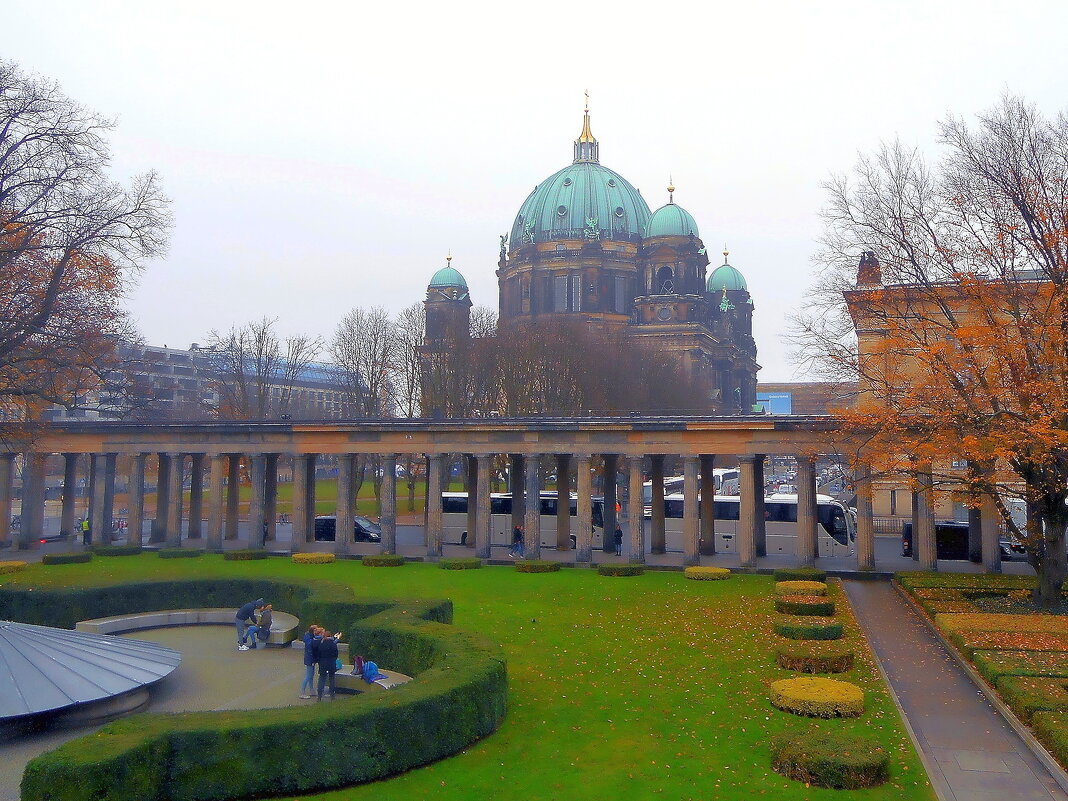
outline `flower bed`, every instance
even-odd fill
[[[973,660],[976,667],[987,680],[994,684],[1001,675],[1026,676],[1068,677],[1068,653],[1059,652],[987,650],[976,650],[973,654]]]
[[[539,573],[558,572],[561,566],[559,562],[539,560],[520,560],[515,563],[516,571],[522,573]]]
[[[840,673],[850,670],[854,663],[854,652],[849,645],[838,641],[803,641],[789,640],[776,646],[776,662],[784,669],[810,674],[829,673]]]
[[[889,755],[885,748],[868,739],[839,733],[819,732],[803,736],[787,734],[777,736],[771,741],[772,766],[775,771],[790,778],[819,787],[850,790],[876,786],[889,780]]]
[[[376,554],[362,557],[361,562],[363,566],[370,567],[397,567],[406,565],[406,561],[403,556],[396,554]]]
[[[598,574],[605,576],[610,576],[625,577],[642,575],[644,572],[644,565],[638,564],[602,564],[598,566]]]
[[[778,620],[774,623],[774,629],[776,633],[785,638],[796,640],[835,640],[841,638],[843,633],[843,624],[832,619],[810,616],[801,617],[785,617]]]
[[[94,555],[88,551],[80,552],[65,552],[44,554],[40,562],[45,565],[57,565],[83,563],[90,562]]]
[[[791,615],[816,616],[833,616],[835,612],[835,606],[834,602],[825,597],[815,596],[780,596],[775,599],[775,608],[778,612]]]
[[[731,577],[731,570],[724,568],[707,566],[693,566],[684,568],[684,578],[694,580],[723,580]]]
[[[788,580],[776,582],[775,587],[776,594],[784,596],[827,596],[827,583],[816,581]]]
[[[771,701],[776,708],[802,716],[823,718],[854,717],[861,715],[864,710],[864,694],[862,689],[852,683],[818,677],[798,677],[772,682],[770,689]]]
[[[1002,676],[997,679],[996,686],[1001,695],[1012,707],[1023,720],[1030,721],[1035,713],[1041,711],[1068,711],[1068,679],[1064,678],[1013,676]]]
[[[333,563],[336,559],[335,554],[331,553],[302,552],[292,554],[292,562],[299,564],[324,564]]]
[[[454,558],[442,558],[439,562],[439,568],[447,570],[458,570],[479,569],[483,567],[483,563],[481,559],[476,557],[456,557]]]
[[[783,568],[774,570],[774,577],[776,582],[787,581],[811,581],[826,582],[826,571],[813,568]]]
[[[13,561],[0,561],[0,574],[3,574],[19,572],[26,569],[27,564],[25,561],[11,560]]]
[[[239,549],[241,550],[224,551],[223,556],[224,560],[229,561],[246,561],[266,559],[268,555],[266,551],[262,549]]]

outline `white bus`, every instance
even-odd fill
[[[713,475],[715,494],[727,496],[738,495],[740,486],[739,473],[738,468],[718,468],[713,470]],[[685,480],[683,476],[670,476],[663,479],[665,497],[677,494],[682,496]],[[646,518],[651,517],[652,487],[652,481],[643,482],[643,497],[644,513]]]
[[[443,492],[442,497],[444,540],[452,542],[460,542],[464,533],[468,532],[467,543],[475,541],[468,528],[468,492]],[[492,493],[490,497],[491,510],[491,546],[511,546],[512,518],[512,493]],[[542,547],[555,548],[557,543],[557,495],[555,491],[542,491],[540,499],[540,528]],[[602,548],[604,523],[603,516],[603,498],[592,498],[593,548]],[[570,516],[574,519],[577,515],[577,494],[570,493]],[[572,519],[570,527],[571,548],[575,548],[577,544],[576,520]]]
[[[828,496],[817,494],[817,555],[821,557],[849,556],[854,553],[856,533],[853,517],[842,503]],[[764,499],[767,554],[794,554],[796,549],[797,494],[775,494]],[[739,516],[739,497],[716,495],[714,505],[716,552],[737,553],[737,532]],[[665,498],[665,537],[667,550],[682,550],[682,522],[684,507],[683,494],[673,494]]]

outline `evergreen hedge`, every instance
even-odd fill
[[[361,561],[364,566],[371,567],[395,567],[402,566],[407,562],[403,556],[396,554],[377,554],[375,555],[369,555],[362,557]]]
[[[598,566],[598,574],[605,576],[635,576],[642,575],[645,571],[644,565],[627,563],[617,564],[607,563]]]
[[[517,572],[526,573],[539,573],[558,572],[561,566],[559,562],[540,560],[517,560],[515,564]]]
[[[480,558],[472,557],[461,557],[459,558],[444,558],[439,561],[439,568],[449,570],[456,570],[479,569],[483,567],[483,563]]]
[[[774,570],[774,578],[776,582],[785,581],[811,581],[826,582],[826,571],[814,568],[783,568]]]
[[[775,632],[785,638],[796,640],[835,640],[841,638],[843,634],[843,627],[841,623],[835,620],[809,616],[800,617],[785,617],[775,622],[774,627]]]
[[[730,569],[707,566],[692,566],[684,568],[684,574],[685,578],[693,580],[724,580],[728,578],[732,575]]]
[[[25,570],[27,566],[26,561],[16,560],[10,561],[0,561],[0,574],[19,572]]]
[[[56,565],[65,564],[86,563],[91,561],[93,557],[93,553],[89,551],[82,551],[78,552],[64,552],[43,554],[41,562],[45,565]]]
[[[776,646],[776,660],[779,666],[785,669],[809,674],[840,673],[850,670],[854,663],[854,653],[851,647],[838,641],[798,641],[790,640]]]
[[[239,550],[223,551],[223,557],[225,561],[238,561],[261,560],[269,557],[265,549],[240,549]]]
[[[1062,765],[1068,765],[1068,710],[1059,710],[1057,711],[1039,711],[1034,714],[1031,721],[1032,726],[1038,739]]]
[[[194,558],[202,556],[205,552],[205,550],[180,548],[162,548],[157,551],[158,557],[163,559],[186,558]]]
[[[775,771],[792,779],[819,787],[851,790],[875,786],[883,783],[889,779],[889,755],[884,747],[874,741],[842,733],[818,732],[801,735],[784,734],[774,737],[771,742],[772,766]]]
[[[790,615],[813,616],[821,616],[827,617],[835,615],[835,603],[823,596],[780,596],[775,599],[775,608],[777,612]]]
[[[142,550],[140,544],[129,544],[125,545],[96,545],[89,548],[93,554],[99,556],[127,556],[140,554]]]
[[[1068,682],[1061,678],[1012,676],[1002,676],[997,679],[996,686],[1003,698],[1024,721],[1030,721],[1036,712],[1045,711],[1068,711]]]
[[[452,602],[356,599],[348,588],[328,583],[304,584],[290,581],[231,577],[154,581],[117,586],[38,589],[0,584],[0,618],[68,628],[81,619],[176,608],[237,607],[251,598],[263,597],[304,620],[316,620],[349,633],[380,661],[416,679],[387,693],[365,694],[331,704],[259,710],[140,715],[115,722],[30,761],[22,779],[22,797],[45,801],[142,801],[226,800],[253,796],[305,794],[383,778],[456,753],[497,729],[504,717],[508,684],[502,649],[480,636],[451,627]]]
[[[771,704],[777,708],[802,716],[823,718],[856,717],[864,713],[865,706],[864,691],[852,683],[814,676],[780,679],[771,683],[770,690]]]
[[[300,552],[292,554],[291,558],[292,562],[299,564],[326,564],[335,562],[335,554],[326,552]]]

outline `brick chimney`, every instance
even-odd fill
[[[858,267],[857,278],[857,288],[872,288],[882,286],[882,278],[880,265],[874,251],[864,251],[861,256]]]

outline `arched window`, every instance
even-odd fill
[[[674,274],[671,265],[665,265],[657,271],[657,294],[674,294]]]

